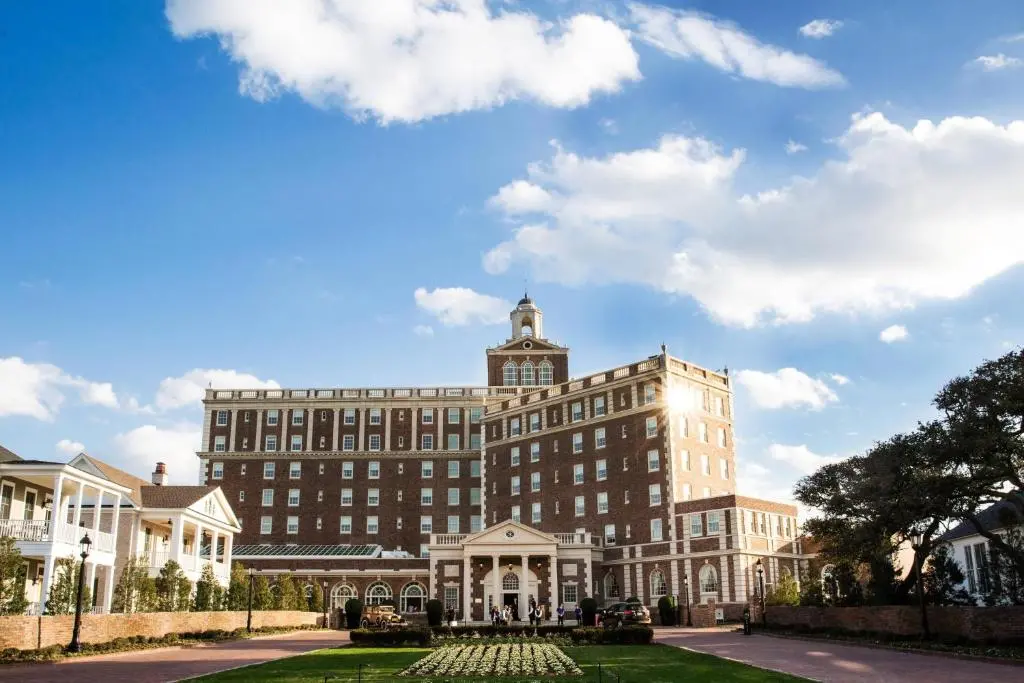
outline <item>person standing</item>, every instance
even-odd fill
[[[578,604],[575,608],[574,613],[575,618],[578,625],[582,625],[582,612],[581,608]]]
[[[564,626],[565,609],[563,604],[559,604],[559,605],[556,611],[557,617],[557,624],[560,626]]]

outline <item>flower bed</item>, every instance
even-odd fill
[[[554,645],[525,643],[521,644],[479,645],[451,645],[438,648],[400,673],[399,676],[450,676],[500,678],[500,677],[543,676],[551,677],[582,676],[583,672],[561,649]]]

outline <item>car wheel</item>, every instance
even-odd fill
[[[360,627],[363,628],[368,628],[370,624],[368,620],[366,619],[362,619],[360,623]]]

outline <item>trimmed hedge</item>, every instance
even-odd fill
[[[346,623],[347,628],[351,629],[355,629],[359,627],[363,609],[363,604],[358,598],[351,598],[346,601],[344,606]]]
[[[431,628],[434,634],[455,637],[471,636],[478,634],[483,637],[532,636],[544,637],[553,636],[568,636],[577,626],[543,625],[539,626],[519,625],[502,625],[496,626],[488,624],[477,626],[467,625],[452,627],[443,626]]]
[[[370,646],[405,646],[414,645],[423,647],[429,645],[432,639],[432,633],[429,629],[411,628],[398,628],[387,630],[356,629],[350,632],[350,641],[355,644]]]
[[[432,627],[442,625],[444,608],[442,601],[435,599],[427,600],[426,606],[426,610],[428,625]]]
[[[351,643],[366,646],[429,646],[436,638],[486,638],[567,639],[574,645],[646,645],[652,643],[654,632],[649,626],[632,625],[614,629],[606,629],[597,627],[553,626],[544,626],[533,628],[526,626],[484,626],[470,626],[422,628],[402,628],[386,630],[357,629],[350,632]]]
[[[652,642],[654,634],[653,629],[647,626],[631,625],[615,629],[608,629],[597,627],[581,627],[574,629],[569,635],[575,645],[647,645]]]
[[[597,604],[595,598],[586,597],[581,600],[579,604],[582,614],[582,620],[585,625],[592,626],[596,624]]]

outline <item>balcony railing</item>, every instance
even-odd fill
[[[600,546],[600,538],[594,538],[590,532],[577,532],[575,533],[557,533],[553,534],[556,538],[559,545],[578,546]]]
[[[469,387],[378,388],[312,389],[271,389],[227,390],[207,389],[205,395],[206,400],[256,401],[263,400],[279,401],[285,399],[407,399],[444,397],[451,398],[462,398],[473,397],[478,398],[517,395],[530,387],[508,387],[500,386],[492,387],[476,386]]]
[[[115,537],[112,533],[97,531],[84,527],[78,527],[62,522],[57,522],[55,533],[56,541],[77,546],[84,535],[89,534],[95,550],[103,552],[115,552]],[[37,542],[47,543],[51,541],[50,534],[50,523],[44,520],[0,520],[0,536],[8,536],[18,541]]]
[[[431,545],[460,545],[467,536],[467,534],[443,534],[439,535],[431,535]]]
[[[49,541],[49,523],[42,520],[0,520],[0,536],[12,537],[16,540],[26,541],[45,542]]]

